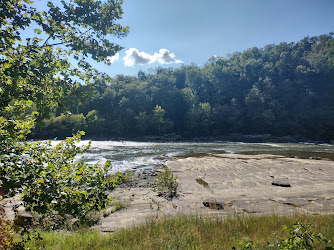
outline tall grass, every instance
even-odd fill
[[[265,246],[267,241],[272,241],[274,237],[273,233],[277,233],[279,236],[284,237],[285,233],[282,229],[284,225],[290,227],[298,220],[302,220],[305,224],[312,223],[316,232],[321,232],[327,239],[334,240],[334,215],[309,216],[305,215],[286,216],[268,215],[263,216],[247,216],[231,218],[207,217],[194,216],[192,217],[180,216],[172,219],[156,220],[141,226],[130,229],[123,229],[113,233],[102,234],[96,231],[80,231],[76,233],[52,232],[46,232],[42,233],[43,240],[39,242],[31,241],[29,247],[41,247],[44,249],[57,249],[61,250],[70,249],[170,249],[231,249],[232,246],[237,246],[239,241],[246,237],[250,237],[258,245]]]

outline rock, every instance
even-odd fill
[[[211,209],[222,210],[224,209],[222,203],[215,201],[204,201],[203,203],[204,207],[207,207]]]
[[[272,181],[272,185],[276,186],[285,187],[291,187],[290,183],[285,179],[276,179]]]
[[[19,227],[27,226],[31,226],[33,221],[33,217],[30,213],[23,211],[18,211],[15,216],[15,218],[14,220],[16,225],[21,226]]]
[[[76,218],[72,218],[70,221],[70,225],[73,227],[79,227],[80,221],[80,220]]]
[[[311,160],[320,160],[323,158],[315,156],[312,156],[308,158]]]

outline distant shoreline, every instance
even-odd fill
[[[149,141],[158,142],[233,142],[256,143],[290,143],[313,144],[323,144],[334,145],[334,141],[325,141],[308,139],[300,136],[274,136],[265,134],[263,135],[244,135],[240,134],[223,136],[204,136],[192,137],[188,138],[175,134],[166,134],[168,135],[156,136],[128,137],[94,137],[86,136],[81,139],[86,140],[91,140],[102,141],[106,140],[115,141],[128,141],[151,142]]]

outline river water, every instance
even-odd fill
[[[278,154],[293,157],[297,156],[303,158],[308,158],[313,156],[329,158],[334,160],[334,145],[322,144],[324,145],[284,143],[253,143],[231,142],[145,142],[123,141],[91,141],[91,147],[88,152],[82,155],[85,162],[92,164],[98,162],[103,163],[110,159],[112,168],[110,172],[113,173],[119,171],[124,172],[125,170],[150,171],[156,166],[173,157],[195,156],[215,153],[237,153],[252,154],[263,153]],[[83,141],[79,144],[87,144],[87,141]]]

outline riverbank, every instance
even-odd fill
[[[283,156],[266,154],[258,155],[224,154],[212,154],[204,157],[189,157],[167,161],[166,164],[178,178],[179,185],[177,197],[171,200],[160,197],[154,191],[154,185],[155,173],[144,176],[131,184],[125,184],[117,188],[112,194],[116,201],[121,203],[126,207],[102,218],[100,224],[94,227],[103,232],[115,231],[121,228],[126,228],[145,223],[155,218],[167,218],[179,215],[207,215],[232,216],[237,214],[250,215],[258,215],[273,214],[282,215],[298,213],[309,214],[332,214],[334,210],[334,161],[288,158]]]
[[[159,170],[148,173],[139,173],[129,177],[127,181],[116,188],[111,194],[114,199],[113,205],[101,214],[101,221],[94,228],[102,232],[113,232],[123,228],[129,228],[158,219],[171,218],[182,215],[217,216],[223,218],[238,215],[252,215],[259,216],[271,214],[280,215],[287,215],[302,214],[306,215],[329,214],[334,214],[334,162],[326,160],[290,158],[285,156],[266,154],[252,155],[236,154],[209,154],[205,156],[178,158],[165,162],[179,182],[177,197],[170,200],[157,195],[154,182],[157,177]],[[6,207],[7,216],[12,220],[14,215],[10,208],[19,203],[18,199],[16,202],[7,202]]]
[[[82,140],[105,141],[124,141],[147,142],[234,142],[257,143],[291,143],[330,144],[334,144],[334,139],[326,139],[328,140],[306,138],[302,136],[298,135],[290,136],[291,135],[281,136],[277,136],[269,134],[247,134],[235,133],[227,135],[206,136],[202,136],[190,137],[184,136],[174,133],[169,133],[171,134],[157,135],[138,136],[122,137],[97,137],[86,135]],[[39,140],[52,139],[54,138],[29,138],[32,140]],[[66,138],[58,137],[58,139],[64,139]]]

